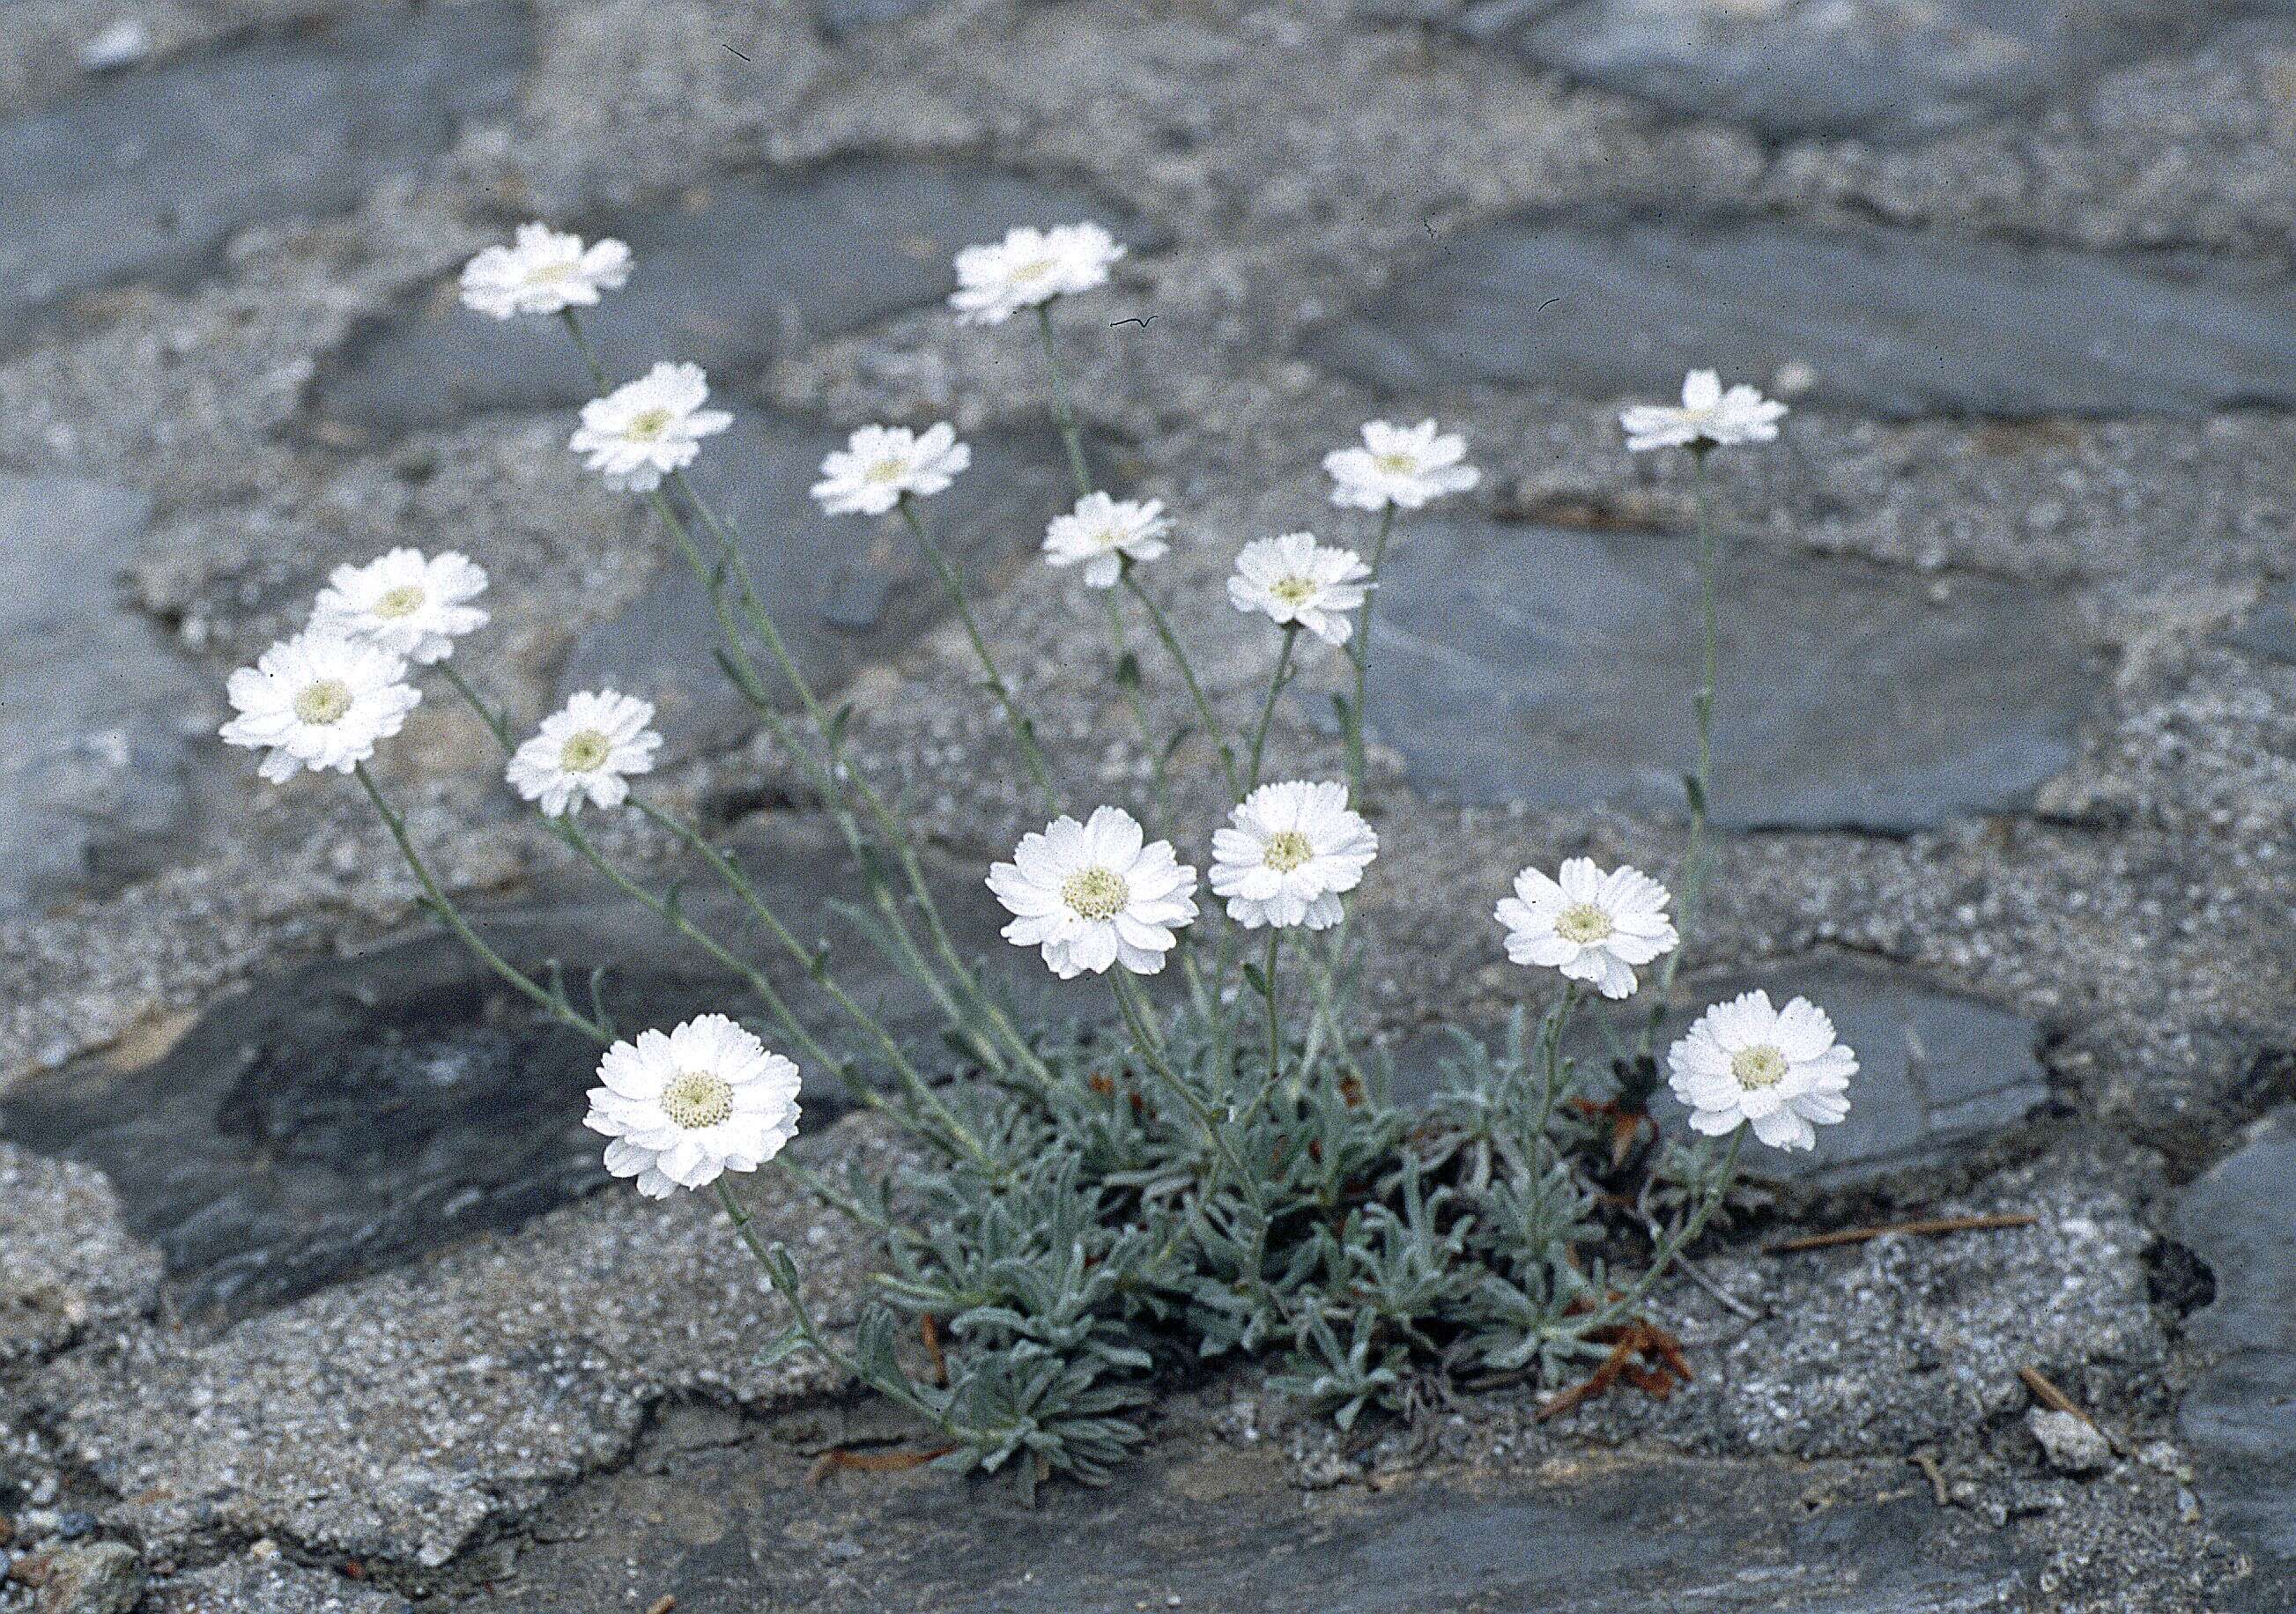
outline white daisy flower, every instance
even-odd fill
[[[1604,873],[1592,860],[1579,856],[1562,864],[1559,881],[1533,868],[1523,868],[1513,881],[1514,895],[1497,903],[1495,917],[1508,929],[1505,945],[1509,958],[1516,963],[1555,968],[1568,979],[1591,983],[1604,998],[1621,999],[1635,992],[1637,983],[1635,969],[1677,947],[1679,937],[1665,909],[1671,897],[1664,887],[1629,865]]]
[[[621,241],[606,238],[586,247],[578,236],[555,231],[537,221],[519,226],[512,244],[490,246],[467,262],[461,274],[461,301],[473,310],[504,321],[519,314],[555,314],[571,307],[597,305],[603,291],[620,288],[628,277],[631,250]]]
[[[448,658],[457,639],[488,622],[488,612],[468,603],[488,586],[485,571],[457,551],[430,557],[413,548],[397,548],[363,566],[338,565],[316,601],[312,625],[370,643],[421,665],[431,665]]]
[[[1365,599],[1369,569],[1354,550],[1318,545],[1311,533],[1297,532],[1253,542],[1242,549],[1226,587],[1237,610],[1263,612],[1279,625],[1297,624],[1334,646],[1346,644],[1352,632],[1351,614]]]
[[[1111,266],[1127,252],[1101,225],[1086,222],[1045,230],[1024,225],[1010,231],[1002,242],[968,246],[957,254],[954,263],[960,287],[948,299],[963,324],[999,324],[1023,308],[1039,306],[1062,295],[1093,289],[1107,282]]]
[[[314,627],[266,649],[254,667],[234,670],[227,683],[228,698],[238,714],[221,727],[220,736],[227,744],[267,750],[258,770],[263,778],[282,783],[302,769],[346,773],[373,755],[378,741],[397,734],[422,696],[408,682],[405,658],[333,630]]]
[[[639,1193],[666,1199],[675,1188],[705,1187],[726,1172],[750,1172],[773,1158],[797,1135],[800,1075],[792,1061],[767,1050],[759,1039],[726,1016],[707,1013],[664,1033],[655,1028],[612,1045],[602,1058],[584,1125],[611,1139],[604,1152],[605,1167],[617,1178],[636,1178]]]
[[[1785,1150],[1814,1148],[1816,1126],[1839,1123],[1848,1114],[1847,1086],[1859,1066],[1853,1051],[1839,1043],[1825,1012],[1798,995],[1778,1011],[1761,990],[1710,1006],[1668,1053],[1671,1090],[1691,1110],[1690,1127],[1705,1135],[1722,1135],[1750,1121],[1762,1143]]]
[[[1414,511],[1437,497],[1473,488],[1480,479],[1480,470],[1464,463],[1465,438],[1458,433],[1439,435],[1437,422],[1431,419],[1406,429],[1382,420],[1366,422],[1362,429],[1364,446],[1334,450],[1324,457],[1324,467],[1333,481],[1332,504],[1375,512],[1390,506]]]
[[[536,733],[521,745],[507,766],[506,780],[524,799],[539,802],[542,812],[553,817],[563,815],[584,798],[601,808],[619,807],[628,797],[627,775],[651,772],[663,737],[650,727],[655,709],[651,702],[611,691],[576,692],[564,708],[544,720]]]
[[[1064,980],[1087,971],[1099,974],[1117,962],[1136,974],[1158,974],[1175,943],[1174,930],[1196,918],[1196,869],[1178,863],[1168,841],[1145,844],[1143,828],[1128,813],[1102,806],[1083,823],[1063,815],[1041,832],[1024,835],[1011,863],[995,864],[986,882],[1005,908],[1017,916],[1002,932],[1016,946],[1040,946],[1045,963]]]
[[[1677,447],[1725,447],[1775,440],[1778,434],[1776,422],[1789,412],[1786,404],[1765,398],[1756,387],[1740,382],[1724,392],[1716,371],[1691,371],[1685,379],[1680,406],[1636,405],[1623,410],[1620,417],[1631,452]]]
[[[658,487],[664,475],[690,464],[698,456],[700,438],[727,430],[734,417],[726,412],[701,407],[709,394],[704,372],[693,363],[657,363],[644,376],[582,406],[579,425],[569,441],[571,451],[587,455],[586,467],[602,472],[609,488],[644,492]]]
[[[896,507],[904,493],[922,498],[944,491],[971,463],[971,446],[957,440],[952,425],[940,422],[919,435],[906,428],[869,425],[852,432],[846,448],[830,453],[820,466],[821,478],[809,492],[829,514],[881,514]]]
[[[1144,562],[1162,556],[1169,549],[1163,537],[1172,527],[1160,501],[1116,501],[1105,493],[1095,492],[1079,500],[1071,512],[1056,518],[1050,523],[1042,547],[1048,562],[1057,568],[1082,564],[1085,586],[1104,589],[1116,586],[1125,559]]]
[[[1216,830],[1210,881],[1213,893],[1226,898],[1229,916],[1245,928],[1304,926],[1310,930],[1326,930],[1343,917],[1340,894],[1355,889],[1377,852],[1377,836],[1362,816],[1349,808],[1347,786],[1334,782],[1285,782],[1261,785],[1230,812],[1230,826]]]

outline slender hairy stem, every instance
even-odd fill
[[[356,764],[353,771],[387,826],[402,856],[422,886],[430,909],[477,958],[504,980],[561,1021],[603,1045],[611,1045],[613,1037],[596,1021],[575,1010],[561,993],[548,989],[511,964],[480,937],[445,893],[413,844],[402,815],[390,806],[364,763]]]
[[[562,320],[601,395],[611,389],[610,378],[588,337],[583,322],[575,308],[568,307],[560,311]]]
[[[1152,794],[1159,825],[1158,833],[1168,836],[1172,832],[1172,812],[1162,750],[1155,742],[1141,690],[1137,662],[1131,651],[1119,602],[1112,589],[1094,591],[1101,595],[1108,623],[1116,678],[1144,750],[1150,761]]]
[[[898,510],[939,578],[945,594],[964,627],[988,687],[1003,710],[1047,811],[1058,813],[1060,801],[1031,724],[996,667],[965,594],[961,578],[923,522],[912,496],[905,492],[900,496]]]
[[[1366,766],[1364,725],[1367,668],[1371,652],[1371,630],[1383,557],[1396,520],[1396,507],[1390,503],[1383,507],[1373,547],[1366,597],[1357,614],[1350,643],[1353,689],[1344,733],[1351,801],[1359,810],[1364,804]]]
[[[1266,741],[1278,699],[1287,681],[1290,666],[1300,629],[1297,623],[1285,625],[1279,657],[1271,677],[1268,693],[1254,733],[1250,751],[1249,769],[1243,794],[1248,794],[1259,785]]]
[[[1216,745],[1231,800],[1242,799],[1234,749],[1209,703],[1190,660],[1164,612],[1136,577],[1128,560],[1121,573],[1124,586],[1141,602],[1155,634],[1178,669],[1208,737]]]
[[[1152,1028],[1151,1012],[1130,977],[1119,964],[1108,971],[1111,988],[1136,1045],[1151,1068],[1191,1110],[1209,1141],[1252,1204],[1264,1208],[1265,1190],[1255,1176],[1246,1171],[1212,1109],[1193,1086],[1179,1076],[1168,1061],[1162,1042]]]
[[[1631,1316],[1635,1309],[1672,1263],[1677,1255],[1696,1239],[1735,1180],[1737,1162],[1748,1128],[1743,1124],[1733,1133],[1723,1160],[1699,1200],[1681,1224],[1658,1247],[1647,1269],[1615,1300],[1580,1319],[1573,1319],[1572,1331],[1582,1338],[1595,1328]]]
[[[1702,441],[1693,446],[1699,545],[1698,551],[1702,633],[1702,677],[1693,700],[1697,738],[1697,759],[1689,796],[1689,823],[1677,911],[1679,943],[1660,965],[1648,1015],[1636,1045],[1637,1063],[1650,1058],[1667,1011],[1671,987],[1693,938],[1708,873],[1706,840],[1710,802],[1713,710],[1716,698],[1718,619],[1716,586],[1718,545],[1712,520],[1707,465],[1710,446]]]
[[[1269,1081],[1271,1085],[1280,1079],[1282,1055],[1281,1020],[1278,1002],[1277,974],[1283,927],[1271,924],[1265,951],[1262,970],[1264,977],[1266,1017],[1268,1049]]]
[[[634,805],[651,821],[669,832],[702,857],[768,930],[775,939],[812,978],[854,1024],[874,1042],[910,1096],[930,1112],[959,1150],[993,1175],[998,1170],[984,1148],[916,1068],[882,1023],[865,1009],[828,973],[824,959],[816,949],[808,948],[768,905],[748,876],[693,826],[658,807],[634,799]]]
[[[1092,480],[1082,447],[1079,430],[1069,398],[1064,375],[1057,357],[1053,334],[1050,303],[1039,303],[1037,307],[1037,323],[1050,382],[1053,414],[1064,447],[1079,500],[1093,492]]]
[[[1004,1050],[1043,1079],[1048,1069],[997,1004],[988,998],[955,946],[910,839],[896,815],[845,753],[840,725],[832,721],[783,643],[731,532],[682,471],[672,473],[673,485],[698,513],[721,546],[722,571],[705,562],[675,506],[656,488],[651,501],[708,594],[718,619],[728,673],[785,751],[797,760],[829,810],[871,887],[873,900],[906,966],[934,999],[951,1026],[964,1033],[987,1064],[1000,1072],[1007,1067]],[[848,787],[862,802],[898,861],[942,965],[997,1040],[974,1036],[967,1015],[916,946],[906,915],[882,880],[847,801]],[[825,765],[793,735],[767,692],[724,595],[727,573],[738,585],[744,616],[768,648],[829,754]],[[603,392],[609,380],[575,310],[562,314],[571,340]]]

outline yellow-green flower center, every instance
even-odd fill
[[[721,1077],[707,1072],[682,1072],[673,1078],[663,1090],[660,1102],[663,1112],[676,1127],[690,1130],[704,1128],[724,1123],[733,1113],[734,1088]]]
[[[1056,266],[1056,260],[1050,257],[1042,257],[1015,266],[1010,273],[1015,282],[1028,282],[1039,279],[1049,274]]]
[[[1104,866],[1094,865],[1066,878],[1061,888],[1062,900],[1078,916],[1088,921],[1102,922],[1110,920],[1124,908],[1129,898],[1128,886],[1121,877]]]
[[[339,679],[324,678],[314,682],[298,693],[293,703],[293,710],[299,719],[307,724],[322,725],[333,724],[346,716],[353,702],[352,693],[348,685]]]
[[[612,750],[612,741],[604,733],[595,729],[584,729],[569,737],[562,747],[561,766],[566,772],[585,773],[596,770],[609,761]]]
[[[890,456],[881,459],[870,465],[865,474],[865,479],[874,483],[890,484],[902,479],[907,470],[906,462],[899,457]]]
[[[1289,873],[1307,863],[1313,855],[1313,848],[1307,837],[1296,831],[1281,831],[1270,837],[1264,848],[1263,860],[1267,866],[1280,873]]]
[[[1403,452],[1391,451],[1374,455],[1374,463],[1379,469],[1390,475],[1399,476],[1413,474],[1418,470],[1418,463],[1414,455]]]
[[[531,283],[545,284],[560,283],[571,277],[578,268],[578,261],[570,259],[559,259],[529,265],[527,271],[527,280]]]
[[[425,600],[425,591],[418,585],[407,584],[391,588],[378,599],[373,610],[376,616],[388,619],[398,619],[410,616],[422,607]]]
[[[1732,1073],[1742,1089],[1751,1091],[1775,1087],[1788,1074],[1788,1061],[1777,1047],[1768,1045],[1756,1045],[1739,1050],[1731,1058]]]
[[[1311,578],[1295,575],[1283,578],[1270,586],[1269,593],[1276,601],[1296,609],[1307,605],[1316,594],[1317,586]]]
[[[1612,934],[1613,927],[1610,918],[1594,904],[1582,902],[1570,906],[1555,920],[1555,931],[1562,938],[1581,946],[1592,945],[1606,939]]]
[[[655,406],[643,411],[632,417],[626,428],[626,435],[636,439],[649,440],[661,437],[674,419],[672,412],[666,407]]]

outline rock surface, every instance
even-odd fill
[[[196,789],[217,774],[206,713],[215,697],[188,662],[162,644],[155,626],[131,614],[119,600],[119,580],[151,522],[151,500],[131,489],[77,479],[0,475],[0,570],[12,584],[0,605],[0,911],[51,902],[93,885],[113,887],[166,865],[196,822]]]
[[[2257,655],[2282,663],[2296,664],[2296,583],[2288,583],[2266,591],[2249,617],[2229,636],[2229,642]]]
[[[47,1554],[37,1603],[39,1614],[128,1614],[142,1600],[145,1582],[136,1551],[123,1543],[107,1541],[64,1545]]]
[[[2279,278],[2174,259],[2108,255],[1873,226],[1822,229],[1734,215],[1693,220],[1537,213],[1461,233],[1374,299],[1310,341],[1311,357],[1381,390],[1425,394],[1473,381],[1554,389],[1595,399],[1677,394],[1685,371],[1702,367],[1772,388],[1784,374],[1813,399],[1878,417],[2192,414],[2227,407],[2296,405],[2296,294]]]
[[[504,1609],[528,1613],[609,1605],[634,1559],[646,1565],[639,1601],[675,1594],[680,1614],[749,1614],[765,1599],[843,1611],[910,1607],[960,1614],[1071,1614],[1084,1610],[1258,1609],[1275,1614],[1371,1614],[1531,1608],[1613,1614],[1661,1608],[1687,1614],[1811,1610],[1932,1614],[2006,1606],[2030,1584],[2030,1567],[1997,1534],[1874,1471],[1838,1464],[1810,1470],[1650,1458],[1565,1461],[1541,1473],[1434,1475],[1377,1492],[1300,1493],[1272,1454],[1188,1443],[1104,1491],[1055,1486],[1032,1510],[999,1485],[973,1487],[957,1507],[945,1477],[865,1475],[808,1487],[803,1454],[692,1417],[668,1426],[646,1471],[626,1473],[554,1516],[547,1533],[565,1543],[529,1550]]]
[[[1699,0],[1658,4],[1638,0],[1481,0],[1464,8],[1460,22],[1473,37],[1502,37],[1530,61],[1582,80],[1650,100],[1679,113],[1746,124],[1771,135],[1843,134],[1887,140],[1913,140],[2022,109],[2076,86],[2099,70],[2176,37],[2178,17],[2146,0],[1953,0],[1940,5],[1894,0],[1773,0],[1751,5]]]
[[[606,1184],[599,1138],[582,1125],[598,1051],[585,1036],[547,1021],[442,932],[428,932],[350,958],[315,963],[220,1004],[160,1061],[124,1076],[96,1063],[16,1092],[4,1106],[9,1136],[99,1165],[118,1189],[129,1226],[163,1251],[174,1290],[187,1311],[246,1314],[394,1265],[482,1230],[514,1230],[534,1217]],[[594,902],[473,914],[480,931],[515,965],[539,973],[559,960],[574,1002],[586,1004],[589,971],[623,1035],[712,1011],[757,1012],[741,982],[635,903]],[[744,857],[767,903],[807,925],[834,885],[860,895],[825,840],[797,835],[750,843]],[[697,889],[685,911],[711,934],[735,939],[834,1046],[858,1053],[859,1034],[809,995],[802,973],[727,901]],[[845,985],[906,1038],[924,1045],[939,1022],[922,991],[858,946],[839,952]],[[832,1077],[813,1069],[802,1097],[808,1126],[827,1121],[851,1103]],[[980,903],[952,877],[959,935],[976,950],[994,941]]]
[[[2070,759],[2076,725],[2095,686],[2089,660],[2062,602],[2030,586],[1980,578],[1919,578],[1854,561],[1784,554],[1729,540],[1721,570],[1713,815],[1724,826],[1910,830],[1969,813],[2013,811]],[[1603,804],[1649,815],[1681,812],[1682,774],[1697,752],[1691,696],[1701,677],[1700,607],[1694,540],[1497,523],[1446,515],[1415,521],[1384,568],[1367,719],[1374,735],[1402,752],[1409,777],[1430,793],[1483,804],[1515,801],[1570,809]]]
[[[728,176],[650,209],[618,212],[588,230],[626,240],[637,264],[627,286],[584,319],[609,375],[627,380],[663,358],[698,363],[724,391],[777,354],[941,299],[955,284],[949,259],[966,243],[999,238],[1014,224],[1095,217],[1127,233],[1121,212],[1086,191],[972,165],[856,159],[808,170]],[[323,373],[312,405],[337,438],[388,437],[488,412],[568,406],[596,395],[596,387],[565,334],[545,320],[494,321],[464,309],[444,284],[420,301],[363,329]]]
[[[2179,1432],[2197,1460],[2199,1493],[2212,1519],[2259,1559],[2259,1573],[2241,1606],[2259,1610],[2287,1606],[2296,1596],[2296,1111],[2284,1110],[2259,1127],[2251,1142],[2190,1186],[2175,1208],[2175,1233],[2208,1265],[2217,1284],[2213,1303],[2188,1320],[2192,1337],[2213,1357],[2213,1365],[2188,1389],[2179,1412]]]
[[[181,283],[205,272],[236,232],[266,219],[348,210],[376,184],[446,154],[463,121],[506,114],[532,49],[528,11],[508,0],[474,0],[466,4],[373,7],[298,34],[270,34],[105,79],[72,97],[0,124],[0,146],[12,154],[0,178],[0,211],[12,220],[11,242],[0,258],[0,342],[20,339],[32,317],[61,299],[133,279]]]
[[[92,1331],[112,1328],[148,1311],[156,1298],[159,1263],[155,1254],[121,1226],[115,1191],[99,1173],[84,1166],[41,1158],[11,1143],[0,1143],[0,1244],[9,1254],[0,1271],[0,1366],[38,1359],[73,1343]]]
[[[150,1614],[410,1614],[414,1606],[402,1597],[346,1582],[340,1576],[302,1569],[276,1561],[262,1561],[243,1557],[156,1583],[145,1605]]]

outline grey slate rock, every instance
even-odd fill
[[[2267,591],[2247,618],[2226,636],[2226,642],[2268,660],[2296,665],[2296,582],[2290,582]]]
[[[2060,97],[2112,65],[2143,55],[2192,26],[2193,12],[2142,0],[1954,0],[1913,5],[1902,0],[1784,0],[1775,4],[1650,4],[1648,0],[1482,0],[1465,8],[1458,24],[1471,37],[1503,36],[1515,51],[1543,67],[1692,116],[1750,126],[1768,135],[1846,135],[1882,142],[1919,140]]]
[[[2095,683],[2067,605],[2027,585],[1981,578],[1919,578],[1846,558],[1775,554],[1725,543],[1712,811],[1720,825],[1916,829],[1966,814],[2015,811],[2070,760],[2075,725]],[[1414,783],[1439,797],[1570,809],[1604,802],[1631,811],[1679,815],[1695,743],[1691,702],[1701,657],[1694,540],[1439,518],[1415,520],[1383,570],[1367,725],[1402,754]]]
[[[833,38],[841,39],[863,29],[878,24],[903,20],[926,10],[933,0],[820,0],[816,10],[824,31]]]
[[[478,4],[374,5],[296,34],[263,37],[97,81],[70,99],[0,122],[0,145],[11,157],[0,172],[0,213],[10,224],[0,266],[0,342],[19,337],[37,312],[63,298],[121,283],[152,280],[178,284],[202,274],[234,233],[263,220],[348,210],[384,178],[420,169],[451,148],[460,122],[508,113],[532,51],[530,12],[512,0],[479,0]]]
[[[2187,1392],[2178,1409],[2179,1433],[2199,1471],[2195,1487],[2210,1521],[2257,1558],[2259,1573],[2242,1586],[2237,1608],[2279,1610],[2296,1605],[2296,1110],[2282,1110],[2244,1146],[2186,1188],[2173,1214],[2176,1236],[2210,1266],[2216,1281],[2215,1300],[2186,1321],[2189,1336],[2218,1358]]]
[[[209,678],[165,647],[158,629],[121,605],[115,578],[132,559],[151,520],[151,500],[135,490],[69,478],[0,476],[0,575],[11,582],[0,602],[0,914],[151,873],[183,850],[196,820],[197,785],[218,766],[202,712],[217,700]]]
[[[1475,381],[1556,389],[1592,398],[1674,397],[1690,367],[1718,367],[1726,379],[1767,384],[1784,365],[1808,365],[1814,399],[1877,417],[2195,414],[2232,407],[2296,404],[2296,288],[2263,268],[2193,264],[2175,256],[2110,255],[1872,225],[1832,230],[1737,215],[1655,221],[1599,212],[1522,215],[1447,240],[1432,260],[1405,271],[1365,308],[1312,336],[1308,356],[1374,389],[1423,394]]]
[[[733,528],[763,601],[797,661],[819,692],[832,691],[865,663],[895,659],[947,610],[944,593],[899,517],[825,516],[808,494],[823,457],[849,436],[819,422],[768,415],[737,407],[735,426],[715,440],[693,479],[702,496]],[[607,686],[653,700],[668,757],[686,755],[754,727],[753,709],[713,658],[720,631],[706,590],[664,533],[665,561],[655,583],[619,616],[588,631],[571,649],[558,677],[558,697]],[[972,467],[922,509],[936,539],[965,572],[974,605],[992,589],[998,563],[1035,545],[1049,519],[1073,501],[1057,441],[1040,434],[973,437]],[[775,699],[794,706],[777,668],[752,637],[751,651]],[[698,526],[697,540],[714,559],[716,551]]]
[[[582,233],[626,240],[636,260],[627,284],[586,315],[586,325],[611,375],[627,380],[664,358],[701,364],[721,391],[782,351],[938,300],[954,287],[951,257],[966,243],[998,238],[1013,225],[1099,217],[1125,240],[1139,240],[1120,212],[1084,189],[976,166],[872,158],[835,161],[813,169],[752,174],[701,185],[666,202],[586,222]],[[312,403],[333,438],[386,438],[491,411],[568,407],[594,396],[596,387],[563,333],[545,320],[496,321],[464,309],[444,285],[357,332],[318,377]]]
[[[2007,1607],[2029,1573],[1999,1533],[1900,1487],[1850,1479],[1848,1467],[1636,1458],[1567,1464],[1569,1475],[1542,1486],[1527,1471],[1499,1471],[1463,1485],[1417,1480],[1305,1498],[1287,1466],[1267,1453],[1172,1439],[1102,1489],[1054,1484],[1030,1508],[1004,1485],[963,1485],[938,1473],[806,1485],[806,1454],[752,1439],[708,1413],[676,1414],[648,1461],[568,1498],[521,1561],[521,1586],[502,1604],[506,1614],[608,1606],[631,1557],[645,1562],[684,1614],[750,1614],[766,1600],[790,1599],[825,1611],[928,1608],[939,1614],[1061,1614],[1167,1607],[1290,1614],[1425,1614],[1431,1610],[1567,1609],[1573,1614],[1751,1614],[1755,1610],[1909,1614]],[[1835,1504],[1815,1512],[1800,1497],[1827,1483],[1841,1486]],[[668,1534],[643,1523],[647,1512],[692,1526]]]
[[[1677,981],[1674,1006],[1657,1046],[1661,1079],[1652,1112],[1669,1135],[1687,1136],[1686,1111],[1664,1086],[1664,1050],[1706,1006],[1758,988],[1777,1005],[1800,995],[1824,1009],[1860,1061],[1849,1116],[1839,1125],[1819,1128],[1815,1150],[1790,1152],[1749,1148],[1746,1167],[1755,1175],[1830,1187],[1859,1184],[1977,1150],[2018,1125],[2049,1096],[2038,1053],[2042,1029],[2031,1021],[1933,982],[1914,971],[1845,955],[1820,955],[1742,970],[1700,973]],[[1440,1064],[1454,1045],[1449,1036],[1430,1034],[1407,1041],[1398,1054],[1396,1095],[1406,1102],[1423,1102],[1441,1086]],[[1612,1054],[1599,1025],[1589,1017],[1576,1023],[1565,1049],[1586,1071],[1607,1072]],[[1595,1005],[1592,1013],[1608,1016],[1623,1043],[1632,1045],[1646,1009],[1632,999],[1623,1006]]]
[[[601,1139],[581,1125],[599,1052],[588,1039],[545,1020],[442,933],[428,931],[356,956],[320,961],[264,981],[211,1010],[164,1059],[123,1077],[96,1062],[26,1084],[0,1110],[6,1135],[30,1150],[90,1161],[112,1179],[129,1227],[160,1248],[180,1302],[189,1310],[247,1314],[411,1259],[437,1246],[486,1229],[507,1229],[604,1184]],[[707,1012],[762,1013],[743,986],[635,904],[595,900],[474,915],[480,931],[518,967],[539,973],[557,960],[574,1002],[587,1005],[590,971],[603,969],[602,998],[625,1036]],[[860,883],[822,825],[788,825],[735,844],[767,902],[801,936],[837,935],[840,980],[927,1059],[940,1022],[922,992],[824,915],[828,899],[860,896]],[[684,894],[687,914],[761,968],[831,1046],[858,1053],[858,1036],[813,995],[800,971],[712,886],[697,881]],[[978,954],[996,945],[988,897],[953,873],[939,881],[961,945]],[[809,1069],[803,1102],[809,1127],[849,1108],[849,1098],[828,1071]]]

